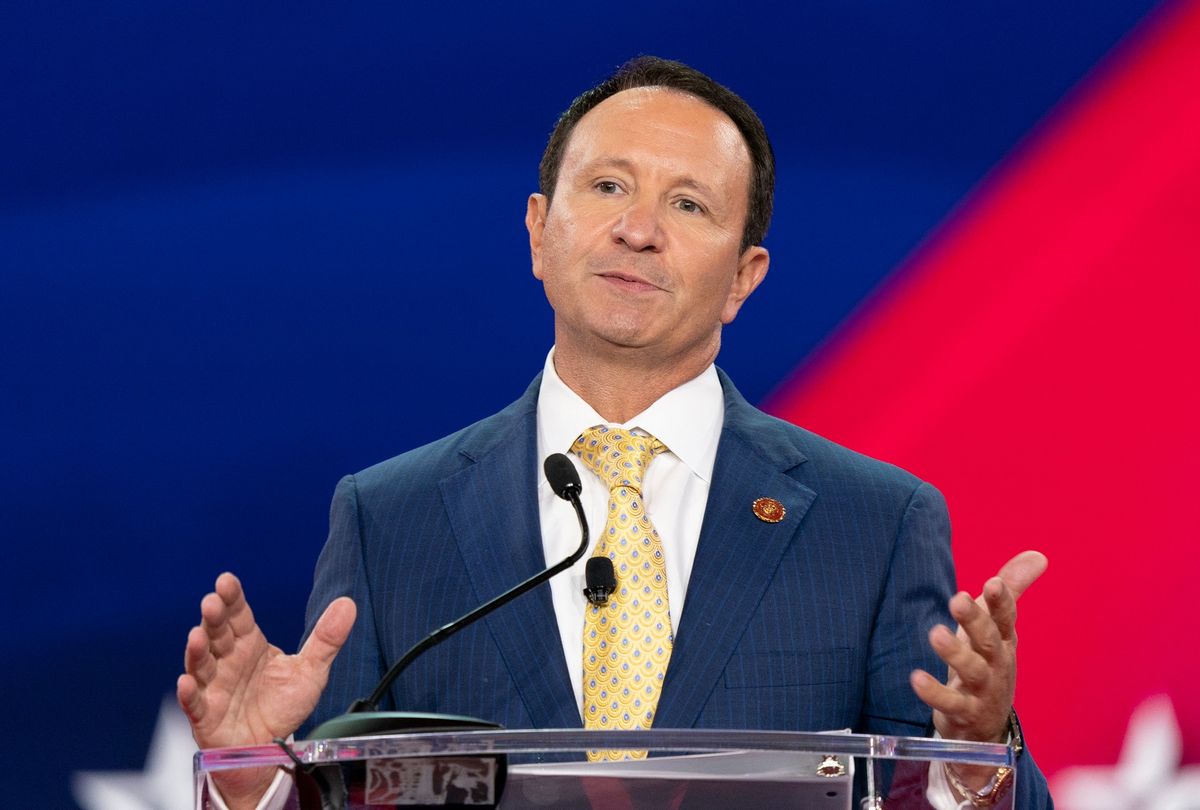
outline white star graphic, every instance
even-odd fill
[[[1063,810],[1200,810],[1200,765],[1180,766],[1182,738],[1171,700],[1166,694],[1147,699],[1136,708],[1130,718],[1119,759],[1115,766],[1080,766],[1064,769],[1055,777],[1052,791],[1056,806]]]
[[[194,804],[193,793],[192,758],[197,748],[192,738],[189,723],[171,696],[162,703],[143,771],[78,771],[73,775],[72,790],[75,799],[84,810],[192,810]]]

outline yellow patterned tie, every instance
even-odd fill
[[[571,450],[593,469],[611,490],[606,524],[593,554],[613,559],[618,587],[605,606],[588,605],[585,612],[583,651],[583,698],[586,729],[628,729],[651,728],[673,644],[663,550],[659,535],[647,516],[641,490],[645,474],[653,456],[668,449],[654,437],[599,425],[584,432],[575,442]],[[588,751],[589,760],[644,759],[647,751]]]

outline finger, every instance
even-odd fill
[[[949,687],[941,683],[931,675],[923,670],[918,669],[913,671],[910,676],[910,684],[917,696],[928,706],[950,717],[955,717],[965,714],[969,709],[971,698],[967,695]]]
[[[345,642],[353,626],[356,616],[356,604],[348,597],[340,597],[332,602],[325,610],[315,624],[312,632],[298,655],[317,668],[327,670]]]
[[[1003,651],[1003,644],[998,627],[986,609],[981,607],[964,592],[959,592],[950,601],[951,614],[959,624],[960,630],[965,636],[971,647],[989,662],[995,662]]]
[[[1015,629],[1017,614],[1016,600],[1001,578],[997,576],[989,580],[985,584],[982,596],[985,601],[987,610],[995,625],[1003,641],[1015,641],[1016,637]]]
[[[184,665],[185,673],[194,676],[201,687],[211,682],[217,673],[217,663],[209,648],[209,637],[202,627],[194,627],[189,633],[185,650],[185,660]]]
[[[215,590],[227,603],[231,604],[244,594],[239,578],[231,572],[225,571],[218,576],[215,585]]]
[[[229,624],[235,636],[244,636],[253,633],[256,629],[256,622],[239,579],[230,572],[224,572],[218,578],[216,584],[216,591],[226,606]]]
[[[224,657],[231,653],[235,645],[235,640],[233,631],[229,624],[229,618],[228,607],[220,595],[216,593],[209,593],[201,600],[201,608],[202,626],[208,637],[208,648],[215,657]]]
[[[186,673],[177,678],[177,701],[193,725],[201,721],[204,715],[205,707],[199,686],[194,678]]]
[[[972,648],[970,644],[964,642],[943,625],[938,625],[929,632],[929,641],[935,652],[950,668],[953,674],[947,683],[953,683],[955,677],[965,685],[969,691],[975,691],[988,683],[990,676],[990,667],[983,657]]]
[[[998,575],[1012,593],[1013,599],[1019,599],[1026,589],[1036,581],[1046,570],[1048,566],[1048,558],[1040,552],[1033,550],[1028,550],[1018,554],[1008,561],[999,571]]]

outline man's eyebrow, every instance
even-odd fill
[[[581,167],[582,173],[589,173],[600,169],[613,168],[633,173],[634,168],[633,163],[629,160],[624,158],[613,156],[601,156],[590,161]]]
[[[698,192],[716,203],[720,198],[712,188],[700,181],[689,177],[682,177],[674,184],[682,187],[689,188]]]
[[[610,168],[617,169],[632,173],[635,168],[633,162],[625,158],[614,156],[601,156],[590,161],[581,167],[581,173],[586,174],[599,170]],[[714,201],[720,200],[718,194],[709,186],[701,181],[689,176],[681,176],[673,181],[672,185],[693,190]]]

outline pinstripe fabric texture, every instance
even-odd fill
[[[946,509],[939,492],[904,471],[850,451],[750,407],[721,372],[727,409],[698,549],[654,724],[658,728],[852,729],[887,734],[918,735],[928,731],[931,713],[911,692],[908,673],[918,666],[942,678],[945,669],[927,644],[927,631],[937,622],[951,624],[946,605],[955,588]],[[329,539],[318,562],[308,613],[308,628],[332,598],[349,594],[359,605],[359,618],[312,719],[316,723],[342,712],[354,699],[369,694],[387,666],[422,636],[545,567],[536,502],[536,379],[521,399],[495,416],[343,480],[334,495]],[[427,653],[403,674],[390,693],[394,708],[475,716],[510,728],[580,728],[548,588],[538,588]],[[763,496],[781,501],[788,511],[782,523],[767,524],[753,517],[751,503]],[[1045,781],[1027,755],[1018,783],[1018,807]]]

